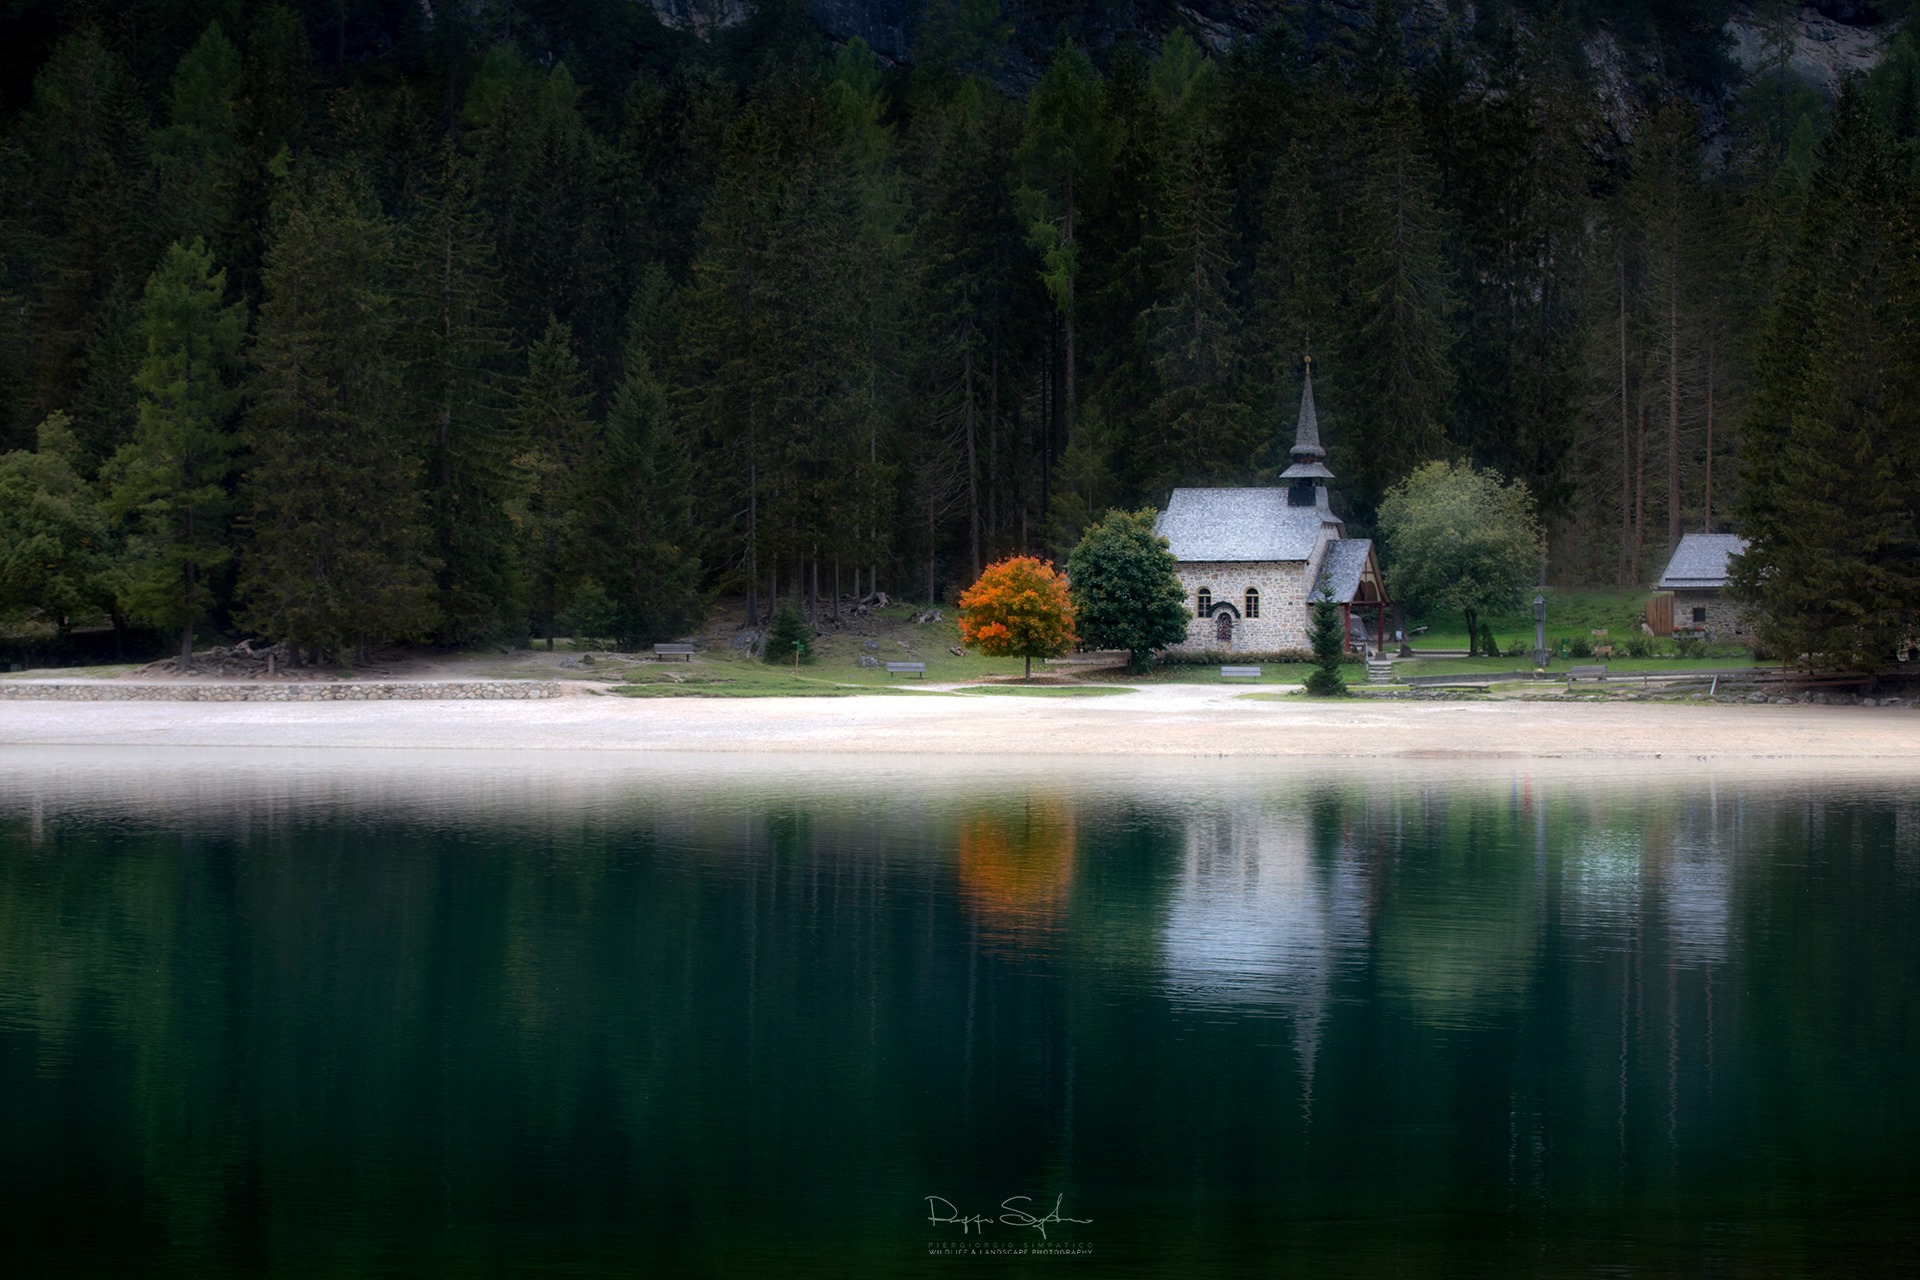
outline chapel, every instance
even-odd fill
[[[1350,648],[1378,652],[1392,613],[1371,540],[1344,538],[1342,519],[1331,511],[1327,485],[1335,477],[1326,465],[1315,406],[1309,357],[1290,459],[1277,487],[1176,488],[1155,527],[1168,540],[1191,611],[1186,639],[1169,650],[1175,653],[1271,654],[1309,649],[1310,604],[1321,588],[1343,607]]]

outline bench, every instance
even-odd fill
[[[656,658],[680,657],[690,662],[695,650],[692,644],[663,643],[653,645],[653,652]]]
[[[1245,666],[1223,665],[1219,669],[1221,678],[1260,678],[1263,669],[1259,666]]]
[[[926,667],[924,662],[886,662],[886,669],[889,677],[899,674],[912,674],[924,678]]]
[[[1607,676],[1608,668],[1604,665],[1589,665],[1570,667],[1567,676],[1569,686],[1582,679],[1590,679],[1596,682],[1604,682]]]

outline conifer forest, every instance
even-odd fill
[[[1171,5],[943,0],[908,6],[885,49],[848,28],[849,5],[658,0],[17,0],[0,25],[0,622],[143,630],[189,645],[194,625],[341,654],[384,643],[584,634],[635,645],[682,635],[721,597],[746,623],[790,602],[822,615],[869,594],[948,601],[994,559],[1026,552],[1059,561],[1106,511],[1163,505],[1174,485],[1270,483],[1285,462],[1309,353],[1338,512],[1364,536],[1386,491],[1427,460],[1465,460],[1526,482],[1547,530],[1552,582],[1647,585],[1682,532],[1737,530],[1775,547],[1775,576],[1920,604],[1920,53],[1903,0],[1817,6],[1606,0]],[[1802,65],[1823,38],[1870,51],[1824,83]]]

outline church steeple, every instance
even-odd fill
[[[1321,443],[1311,377],[1311,355],[1306,357],[1306,367],[1301,403],[1291,455],[1291,464],[1280,476],[1289,486],[1288,506],[1327,508],[1326,481],[1333,478],[1333,473],[1323,464],[1327,453]]]

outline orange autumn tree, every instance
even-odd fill
[[[960,597],[960,629],[963,642],[991,656],[1018,656],[1026,659],[1025,678],[1030,679],[1032,658],[1060,656],[1075,644],[1074,615],[1066,580],[1051,563],[1031,556],[1014,556],[988,566],[977,582]]]

